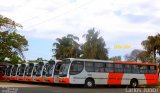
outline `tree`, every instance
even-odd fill
[[[130,54],[127,54],[124,56],[126,61],[136,61],[136,62],[140,59],[138,57],[142,50],[135,49],[133,50],[132,51]]]
[[[143,62],[147,62],[152,63],[153,57],[146,51],[141,50],[137,49],[133,49],[135,50],[131,50],[133,51],[129,54],[127,54],[124,56],[126,61],[130,61],[133,62],[131,61],[136,62],[140,61]]]
[[[146,51],[141,51],[138,56],[138,59],[143,62],[147,62],[152,63],[153,61],[153,56],[151,55]]]
[[[160,56],[160,34],[155,35],[157,36],[148,36],[147,40],[142,41],[142,43],[141,43],[144,48],[149,54],[153,55],[153,61],[155,64],[156,60],[156,54],[159,54]]]
[[[16,31],[17,30],[16,27],[18,27],[22,28],[22,25],[18,23],[17,23],[9,18],[5,17],[1,15],[0,16],[0,31]]]
[[[80,51],[80,45],[76,42],[80,39],[78,37],[71,34],[68,34],[68,35],[61,38],[57,38],[57,40],[56,38],[57,42],[53,43],[53,46],[57,48],[53,49],[52,49],[54,53],[55,51],[55,55],[54,55],[57,59],[61,59],[74,57],[75,58],[80,57],[81,52]]]
[[[22,27],[22,26],[14,21],[13,21],[10,19],[6,17],[3,17],[1,14],[0,16],[0,62],[4,62],[5,60],[5,58],[9,58],[12,64],[13,63],[18,63],[19,60],[23,60],[24,58],[23,51],[26,51],[27,50],[28,42],[25,37],[15,32],[17,31],[16,27]]]
[[[108,52],[107,48],[105,48],[106,45],[104,40],[101,36],[100,38],[99,35],[100,33],[93,28],[94,29],[89,29],[87,34],[84,34],[83,36],[86,40],[86,41],[83,45],[82,43],[81,49],[82,47],[82,54],[83,52],[82,58],[93,59],[108,59]]]
[[[121,56],[114,56],[110,58],[109,59],[109,60],[116,61],[121,61]]]

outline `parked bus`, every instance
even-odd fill
[[[64,84],[83,84],[87,87],[92,87],[96,85],[129,85],[132,87],[137,87],[138,85],[142,85],[157,84],[158,82],[158,67],[156,64],[152,64],[132,62],[117,62],[101,60],[84,59],[68,58],[69,59],[64,59],[62,65],[60,69],[59,78],[59,83]]]
[[[12,69],[11,74],[10,80],[12,81],[16,81],[17,79],[18,73],[19,75],[18,70],[20,66],[20,64],[15,64],[17,65],[14,65]]]
[[[11,80],[11,74],[13,66],[14,65],[9,65],[8,67],[7,65],[6,74],[6,78],[7,80]]]
[[[46,70],[44,69],[46,65],[48,62],[46,61],[44,62],[40,62],[39,61],[38,66],[36,70],[36,75],[34,80],[37,82],[44,82],[44,80],[43,80],[45,76],[46,72]]]
[[[61,60],[56,60],[54,61],[48,61],[48,62],[45,67],[46,71],[45,78],[44,76],[44,81],[50,83],[58,83],[59,70],[62,62]]]
[[[24,64],[26,63],[22,64],[21,64],[18,70],[17,80],[20,81],[25,81],[25,77],[26,69],[28,65],[29,64]]]
[[[25,81],[31,82],[35,82],[34,77],[35,79],[36,74],[36,70],[38,66],[38,63],[29,63],[26,69],[25,77]]]
[[[6,67],[7,69],[6,65],[0,65],[0,81],[3,80],[3,81],[6,80]]]

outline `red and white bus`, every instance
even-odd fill
[[[38,66],[36,70],[36,75],[34,79],[36,82],[44,82],[44,78],[46,73],[45,69],[44,69],[46,64],[49,62],[46,61],[44,62],[40,62],[39,61]]]
[[[35,79],[36,74],[36,70],[38,66],[38,63],[28,63],[28,65],[26,69],[25,76],[25,81],[30,82],[35,82],[34,77]]]
[[[17,64],[12,66],[14,67],[12,68],[10,80],[12,81],[16,81],[17,79],[18,73],[19,75],[18,70],[21,64]]]
[[[7,66],[6,72],[6,76],[7,80],[10,80],[11,78],[11,74],[13,66],[14,65],[11,65]]]
[[[3,81],[6,80],[6,70],[7,66],[5,65],[0,65],[0,81],[3,80]]]
[[[64,84],[83,84],[87,87],[92,87],[96,85],[129,85],[132,87],[137,87],[138,85],[142,85],[157,84],[158,82],[158,66],[155,64],[149,64],[133,62],[117,62],[101,60],[84,59],[68,58],[63,60],[62,65],[60,69],[59,78],[59,83]]]
[[[58,83],[59,70],[62,63],[62,61],[60,60],[56,60],[54,61],[48,61],[48,62],[45,67],[46,73],[44,79],[45,82],[52,83]]]
[[[25,77],[26,69],[28,65],[29,64],[24,64],[26,63],[22,64],[21,64],[18,70],[17,79],[19,81],[25,81]]]

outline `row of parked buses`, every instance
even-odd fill
[[[158,66],[155,64],[144,63],[130,62],[116,62],[103,60],[83,59],[71,58],[67,58],[63,60],[64,61],[59,60],[44,62],[34,63],[22,64],[12,65],[8,66],[5,70],[4,67],[2,72],[4,72],[3,77],[5,80],[16,81],[37,82],[60,83],[58,84],[83,84],[87,87],[93,87],[96,85],[129,85],[132,87],[136,87],[139,85],[143,85],[158,84],[158,80],[159,72]]]
[[[22,64],[10,65],[5,69],[3,69],[4,75],[3,73],[3,78],[4,80],[17,81],[35,82],[43,82],[58,83],[58,74],[57,74],[59,70],[62,63],[62,61],[60,60],[57,60],[53,61],[44,62],[34,63],[26,63]]]

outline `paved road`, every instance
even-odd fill
[[[0,93],[160,93],[160,88],[159,88],[156,86],[146,88],[142,87],[135,89],[127,88],[123,87],[122,89],[122,87],[120,88],[116,86],[110,86],[112,87],[104,86],[99,86],[95,88],[85,88],[81,86],[65,86],[55,85],[41,84],[33,83],[35,84],[28,83],[24,83],[8,82],[0,82]]]

